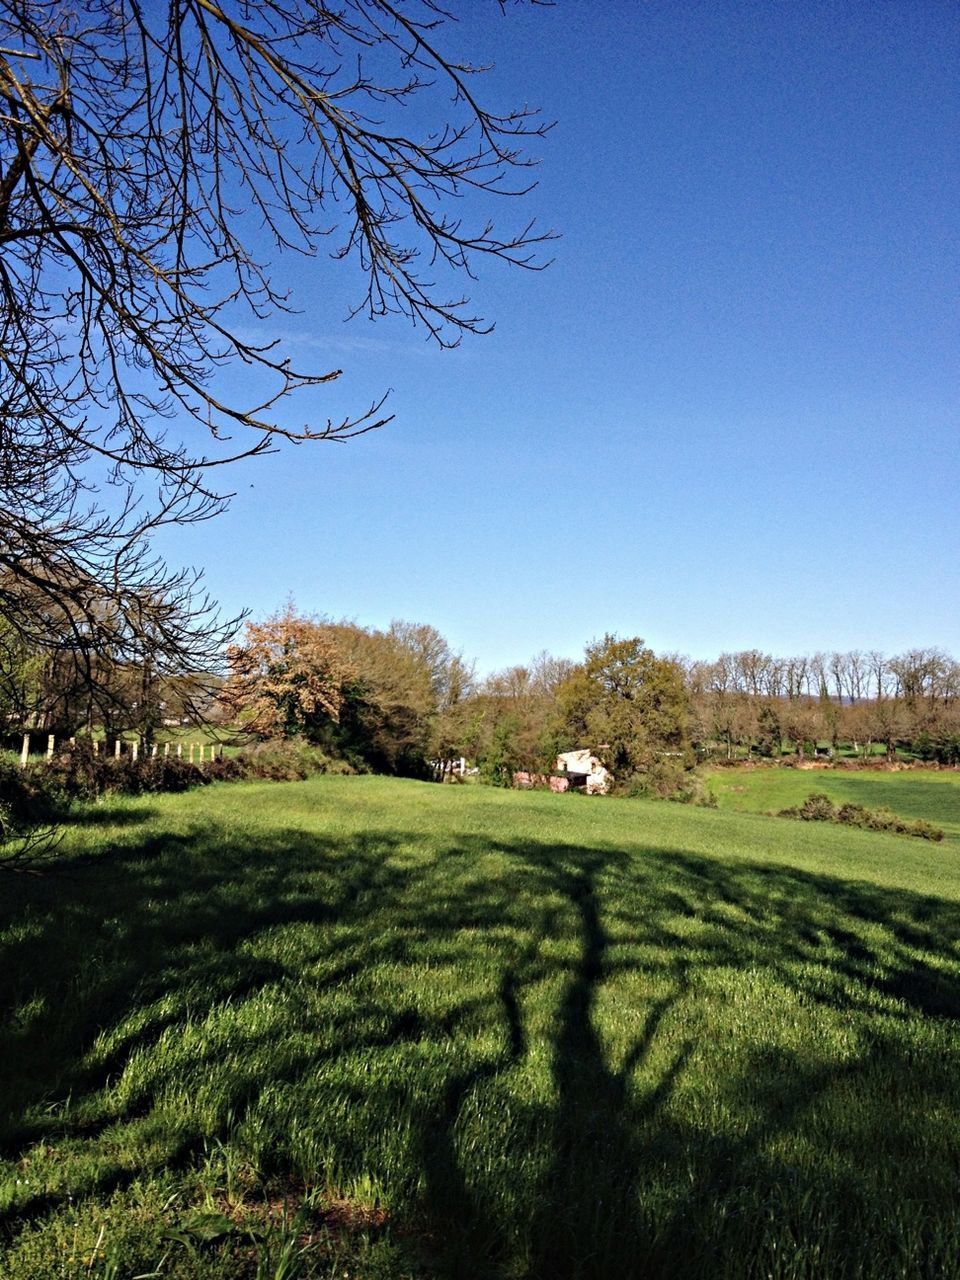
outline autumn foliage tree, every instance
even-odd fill
[[[436,629],[428,625],[395,622],[385,631],[356,624],[298,616],[291,604],[286,609],[261,623],[247,623],[245,643],[229,648],[230,675],[220,695],[224,709],[237,725],[258,738],[303,737],[360,767],[380,772],[424,776],[445,733],[439,722],[468,690],[471,671]]]
[[[249,733],[261,738],[284,738],[300,736],[315,740],[323,735],[329,725],[338,723],[348,683],[355,678],[355,670],[345,661],[332,636],[318,622],[297,616],[291,607],[261,623],[246,623],[245,643],[228,649],[229,676],[219,696],[225,709]]]

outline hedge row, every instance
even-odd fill
[[[780,810],[777,816],[810,821],[824,821],[876,831],[912,836],[938,842],[944,838],[944,831],[923,819],[910,820],[899,817],[886,808],[871,810],[857,804],[849,803],[837,806],[823,793],[810,794],[801,806]]]
[[[243,749],[234,756],[213,760],[198,766],[177,757],[114,757],[94,753],[89,743],[81,742],[50,760],[29,763],[24,767],[11,759],[0,759],[0,842],[38,824],[56,823],[75,801],[92,801],[104,795],[131,795],[182,791],[214,782],[252,779],[301,780],[318,773],[352,773],[352,767],[311,745],[297,740],[265,743]]]

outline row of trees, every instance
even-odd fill
[[[620,779],[642,774],[666,755],[681,759],[689,751],[687,695],[679,663],[655,656],[640,639],[608,636],[589,646],[580,664],[542,654],[528,667],[514,667],[478,683],[471,668],[431,626],[394,623],[386,632],[299,616],[290,608],[261,624],[248,624],[245,643],[229,650],[230,674],[220,696],[227,715],[251,734],[266,737],[301,736],[375,769],[409,774],[443,770],[444,761],[462,755],[476,761],[490,780],[509,781],[517,769],[539,772],[551,769],[559,750],[582,745],[595,747]]]
[[[895,694],[844,704],[825,698],[774,699],[768,696],[700,688],[691,694],[691,734],[697,742],[730,758],[746,752],[775,757],[786,747],[802,756],[810,752],[815,744],[827,744],[835,751],[844,743],[865,756],[871,755],[876,744],[882,745],[889,759],[902,747],[926,759],[952,764],[960,762],[960,702],[911,701]]]
[[[298,616],[291,606],[261,623],[247,625],[244,643],[232,646],[228,653],[230,673],[218,696],[225,715],[248,735],[264,739],[302,737],[360,766],[387,773],[422,776],[456,745],[444,740],[454,709],[473,693],[473,672],[433,626],[395,621],[385,632],[348,623]]]
[[[588,647],[580,665],[542,653],[529,666],[515,666],[488,677],[461,710],[465,748],[492,776],[507,776],[511,769],[547,769],[558,751],[580,745],[597,749],[619,778],[664,770],[664,758],[689,760],[710,755],[777,757],[786,749],[805,757],[820,743],[838,749],[843,743],[868,756],[878,743],[890,757],[901,747],[929,760],[960,763],[960,664],[940,649],[915,649],[891,657],[874,650],[780,658],[754,650],[723,654],[713,663],[675,656],[655,657],[639,640],[607,636]]]
[[[814,698],[842,705],[869,700],[902,699],[908,706],[950,704],[960,699],[960,663],[938,648],[916,648],[892,657],[876,650],[835,652],[780,658],[755,649],[722,654],[714,661],[685,661],[688,684],[693,694],[711,693],[719,697],[738,694],[792,701]]]
[[[952,763],[960,759],[960,666],[940,649],[918,649],[890,657],[856,651],[779,659],[755,650],[724,654],[713,663],[657,656],[637,637],[606,636],[587,646],[581,663],[541,653],[529,665],[509,667],[478,681],[474,668],[431,625],[395,622],[385,630],[298,615],[291,605],[270,619],[247,624],[244,642],[228,648],[221,675],[164,671],[145,645],[139,660],[97,651],[78,661],[69,633],[32,648],[17,630],[0,623],[0,711],[7,724],[70,735],[103,726],[109,732],[134,729],[147,744],[163,721],[219,716],[255,738],[302,736],[362,766],[391,773],[422,775],[455,757],[467,756],[490,778],[508,780],[516,770],[547,771],[560,750],[586,746],[597,751],[620,779],[647,773],[666,758],[688,761],[707,754],[779,756],[784,749],[806,755],[817,743],[871,752],[878,743],[892,756],[898,747],[909,747],[922,757]]]
[[[697,742],[720,748],[728,757],[743,751],[778,756],[784,744],[802,755],[817,741],[829,743],[835,750],[843,742],[868,755],[880,743],[890,757],[898,747],[909,747],[921,757],[954,764],[960,760],[960,664],[942,650],[927,647],[889,656],[876,651],[848,651],[780,659],[756,650],[723,654],[714,662],[689,662],[685,664],[692,719],[691,732]]]

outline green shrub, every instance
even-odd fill
[[[75,800],[92,800],[104,794],[138,794],[182,791],[209,781],[207,766],[201,768],[178,757],[145,756],[135,759],[129,754],[118,757],[95,753],[89,741],[80,741],[46,763],[29,766],[26,771],[38,779],[41,786],[59,808],[65,807]]]
[[[33,765],[23,768],[11,760],[0,759],[0,866],[26,865],[41,860],[53,851],[57,840],[52,826],[62,814],[66,803],[45,777],[42,765]]]
[[[666,799],[679,803],[692,804],[704,807],[717,807],[717,800],[699,774],[686,766],[683,758],[671,757],[656,757],[645,770],[631,775],[614,786],[614,794],[629,797]]]
[[[0,759],[0,801],[7,816],[7,824],[18,827],[40,822],[47,822],[55,818],[65,806],[65,799],[57,782],[48,776],[47,768],[42,764],[34,763],[22,768],[14,760]]]
[[[782,816],[793,816],[805,821],[837,821],[837,809],[827,795],[822,793],[811,793],[798,809],[783,812]]]
[[[825,821],[875,831],[906,835],[938,842],[944,838],[944,831],[923,819],[910,820],[902,818],[885,808],[874,810],[850,802],[838,807],[824,793],[811,793],[801,806],[780,810],[777,816],[810,821]]]
[[[311,776],[328,772],[353,773],[354,769],[344,761],[332,759],[326,752],[301,738],[270,740],[242,749],[235,759],[243,773],[234,776],[282,781],[287,780],[303,780]]]

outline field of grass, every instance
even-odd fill
[[[960,841],[960,772],[927,770],[918,771],[801,769],[754,766],[742,769],[721,768],[707,771],[708,784],[723,811],[770,813],[798,805],[813,792],[825,793],[835,804],[854,803],[873,809],[885,807],[902,817],[926,819],[943,829],[948,839]]]
[[[679,805],[324,776],[305,783],[218,785],[198,792],[118,802],[77,814],[56,874],[3,877],[0,890],[0,1273],[8,1280],[62,1277],[291,1280],[295,1277],[544,1277],[910,1278],[960,1275],[960,1036],[960,860],[956,846]]]

